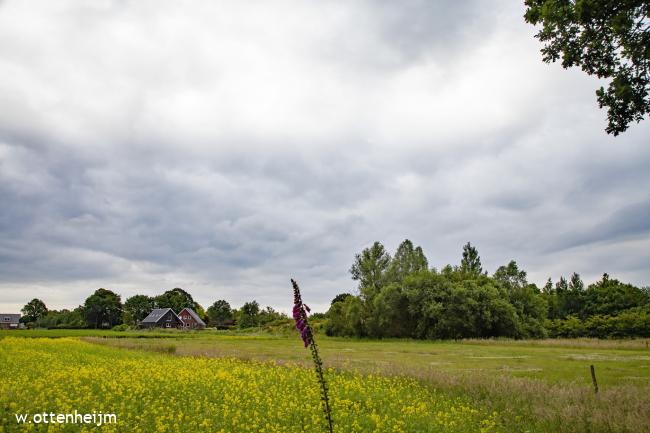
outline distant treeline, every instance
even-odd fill
[[[358,295],[342,294],[333,299],[328,315],[326,334],[336,336],[379,337],[409,337],[423,339],[446,339],[504,337],[519,338],[570,337],[650,337],[650,287],[640,288],[623,283],[604,274],[601,280],[586,287],[578,274],[574,273],[568,280],[563,277],[554,284],[550,278],[542,289],[527,281],[526,272],[520,269],[515,261],[499,267],[491,277],[483,270],[478,252],[469,242],[464,246],[460,266],[447,265],[440,270],[430,268],[422,249],[405,239],[392,258],[379,241],[357,255],[350,270],[353,279],[358,281]]]
[[[171,308],[177,313],[186,308],[191,308],[210,326],[227,329],[235,327],[246,328],[261,326],[277,322],[285,323],[289,321],[288,317],[270,307],[262,309],[257,301],[246,302],[240,309],[233,309],[226,300],[217,300],[206,310],[186,291],[180,288],[174,288],[154,297],[139,294],[127,298],[123,304],[119,295],[110,290],[99,288],[83,304],[72,310],[49,310],[41,299],[33,299],[23,307],[21,321],[29,327],[48,328],[113,328],[124,329],[137,326],[154,308]]]
[[[526,271],[520,269],[514,260],[500,267],[490,276],[483,269],[478,251],[469,242],[464,246],[460,266],[447,265],[440,270],[430,267],[422,249],[405,239],[392,257],[378,241],[358,254],[350,270],[353,280],[358,281],[358,295],[343,293],[335,297],[327,313],[312,315],[329,336],[388,337],[431,339],[485,338],[494,337],[529,338],[562,337],[650,337],[650,287],[639,288],[619,281],[604,274],[601,280],[586,287],[576,272],[568,280],[562,277],[555,284],[549,279],[542,289],[527,281]],[[291,323],[287,316],[269,307],[262,309],[254,299],[235,310],[223,299],[217,300],[205,310],[186,290],[175,288],[153,297],[139,294],[127,298],[123,304],[120,295],[103,288],[97,290],[74,310],[48,310],[43,300],[34,299],[24,306],[22,321],[30,327],[53,328],[120,328],[135,327],[155,308],[172,308],[176,313],[187,307],[193,309],[210,326],[224,329],[266,326],[287,326]]]

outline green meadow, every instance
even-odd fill
[[[346,369],[387,374],[403,373],[417,375],[435,372],[463,374],[498,375],[529,378],[550,383],[569,383],[577,385],[591,385],[590,365],[595,365],[598,383],[601,387],[626,384],[644,386],[650,385],[650,349],[646,349],[644,344],[626,346],[596,341],[590,344],[560,345],[549,339],[545,344],[501,340],[474,340],[454,342],[443,341],[437,342],[406,340],[376,340],[333,338],[320,336],[318,340],[321,354],[328,365]],[[163,339],[122,337],[118,339],[107,339],[95,337],[84,337],[88,340],[117,347],[157,351],[170,350],[179,355],[218,357],[232,357],[255,360],[302,363],[309,365],[311,358],[306,350],[298,350],[296,336],[238,335],[216,335],[204,336],[197,335],[176,338],[169,336]]]
[[[456,374],[498,375],[510,377],[522,377],[550,383],[565,383],[588,386],[592,384],[589,367],[595,365],[598,384],[602,387],[623,385],[650,386],[650,351],[648,339],[621,340],[576,339],[524,340],[487,340],[429,341],[392,339],[378,340],[326,337],[319,334],[318,341],[322,356],[328,365],[346,369],[387,374],[406,373],[416,375],[437,372]],[[219,357],[232,357],[248,360],[287,362],[310,364],[310,358],[307,350],[298,350],[296,334],[241,333],[210,331],[189,332],[167,331],[106,331],[85,329],[81,330],[40,330],[0,331],[0,336],[43,337],[80,337],[92,342],[124,348],[173,353],[177,355]]]

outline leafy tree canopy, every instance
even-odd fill
[[[576,292],[580,292],[584,290],[584,284],[582,280],[581,279],[579,274],[574,272],[571,277],[568,286],[570,291]]]
[[[196,307],[197,305],[190,294],[181,288],[174,288],[163,293],[155,298],[156,308],[171,308],[177,313],[186,308],[190,308],[196,311]]]
[[[264,325],[275,321],[282,320],[288,320],[288,317],[269,306],[265,307],[267,308],[260,310],[257,319],[259,325]]]
[[[86,299],[83,309],[86,323],[88,327],[99,328],[107,327],[111,328],[122,323],[122,305],[120,296],[113,292],[104,288],[100,288],[92,295]]]
[[[586,315],[614,315],[627,309],[644,306],[650,304],[650,299],[644,291],[630,284],[623,283],[616,279],[612,279],[606,274],[604,274],[602,280],[589,286],[585,292],[585,311]]]
[[[364,249],[360,254],[355,255],[355,260],[350,270],[353,280],[359,281],[359,288],[362,297],[370,299],[377,293],[383,284],[386,271],[391,262],[391,257],[380,242],[376,242],[369,248]]]
[[[546,294],[550,294],[554,293],[554,290],[552,280],[553,279],[549,278],[548,279],[543,288],[542,287],[542,292]]]
[[[464,273],[469,274],[473,274],[478,275],[482,273],[482,267],[480,257],[476,248],[472,246],[469,241],[463,248],[461,264],[460,270]]]
[[[527,8],[524,18],[529,23],[534,25],[541,24],[542,28],[536,36],[544,45],[541,51],[545,62],[554,62],[561,59],[563,68],[579,67],[587,74],[610,80],[607,89],[602,87],[596,91],[597,99],[600,108],[606,107],[608,120],[606,133],[616,135],[626,130],[632,121],[640,122],[650,111],[650,1],[640,0],[524,0]]]
[[[230,305],[227,301],[223,300],[217,300],[208,308],[207,313],[209,320],[210,325],[215,326],[222,326],[228,321],[232,320],[233,316],[233,312]]]
[[[44,302],[40,299],[34,298],[25,305],[21,310],[23,314],[23,321],[27,323],[31,322],[35,322],[47,314],[48,310]]]
[[[197,302],[195,302],[195,308],[194,310],[199,317],[205,322],[207,323],[209,319],[208,318],[206,310]]]
[[[515,260],[511,260],[508,265],[499,267],[494,274],[494,278],[510,287],[523,287],[527,285],[527,275],[524,270],[520,270]]]
[[[400,244],[391,261],[388,270],[388,278],[392,281],[396,282],[400,281],[406,276],[419,271],[426,270],[428,267],[428,262],[420,246],[414,248],[413,243],[407,239]]]
[[[87,324],[84,318],[84,311],[83,306],[79,306],[72,311],[65,309],[59,311],[55,310],[49,310],[47,314],[38,319],[35,324],[36,327],[49,329],[54,328],[62,329],[83,328],[87,326]]]
[[[353,296],[349,293],[340,293],[342,294],[338,294],[331,302],[331,305],[333,305],[338,302],[344,302],[347,297]]]
[[[155,307],[155,302],[154,298],[144,295],[134,295],[126,300],[123,307],[124,313],[124,322],[130,325],[135,325],[142,321]]]
[[[254,327],[259,325],[259,316],[260,310],[259,303],[254,300],[244,304],[239,311],[239,328],[245,328]]]

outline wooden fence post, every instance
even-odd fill
[[[598,386],[596,378],[594,365],[590,365],[591,375],[592,380],[594,388],[596,395],[598,392]]]

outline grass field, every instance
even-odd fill
[[[599,382],[602,386],[628,384],[645,386],[650,385],[650,351],[644,347],[637,349],[626,349],[592,346],[553,346],[526,344],[504,341],[488,344],[480,341],[452,342],[428,342],[408,340],[357,340],[320,337],[318,341],[325,362],[331,366],[366,372],[387,373],[405,371],[411,373],[429,371],[454,372],[473,372],[539,379],[549,382],[569,382],[591,386],[590,365],[596,365]],[[93,341],[119,347],[149,350],[169,349],[180,355],[219,357],[233,357],[269,361],[292,362],[309,364],[310,358],[307,351],[298,351],[299,343],[294,336],[241,336],[215,335],[208,338],[182,338],[171,340],[121,338],[117,339],[89,339]]]
[[[650,432],[650,351],[647,340],[608,341],[594,340],[548,340],[530,341],[470,340],[455,342],[433,342],[402,340],[377,341],[319,337],[319,343],[326,367],[333,367],[329,370],[330,388],[339,401],[334,408],[338,431],[399,431],[400,426],[406,431],[597,432]],[[209,380],[211,369],[225,371],[233,367],[263,371],[280,371],[301,378],[300,388],[281,379],[272,391],[284,399],[284,393],[295,394],[297,388],[317,392],[317,384],[308,368],[310,360],[297,335],[244,335],[221,332],[186,333],[164,332],[57,331],[0,332],[0,345],[15,350],[23,345],[29,346],[33,357],[46,356],[62,369],[67,368],[65,362],[58,363],[57,356],[70,360],[70,353],[81,351],[100,365],[102,356],[107,364],[115,359],[130,363],[161,363],[175,369],[188,367],[189,379],[193,370],[209,390],[218,386]],[[424,402],[430,417],[432,407],[443,408],[435,412],[437,417],[452,416],[463,407],[472,409],[461,418],[472,420],[468,424],[456,421],[450,426],[425,417],[409,423],[412,418],[382,399],[382,395],[390,396],[393,387],[400,388],[400,407],[409,407]],[[365,419],[363,426],[352,428],[355,417],[341,406],[341,386],[348,381],[365,384],[352,401],[361,405],[360,419]],[[390,416],[382,428],[371,422],[364,401],[379,409],[376,416]],[[262,427],[256,420],[257,429],[246,430],[244,426],[231,427],[225,431],[292,431],[288,425],[272,424],[278,430]],[[316,424],[304,431],[319,431],[317,400],[307,404]],[[33,374],[33,368],[16,363],[10,377]],[[594,364],[601,392],[594,394],[589,369]],[[44,337],[64,337],[65,347],[47,346],[55,341]],[[203,409],[198,409],[187,416],[198,419],[205,415]],[[139,368],[137,378],[144,380],[146,374]],[[370,393],[370,383],[382,384]],[[3,390],[1,406],[6,403],[6,389]],[[219,418],[214,421],[225,425],[226,420]],[[6,379],[4,371],[0,376],[4,385]],[[262,388],[275,386],[265,382]],[[407,424],[396,426],[397,420]]]

